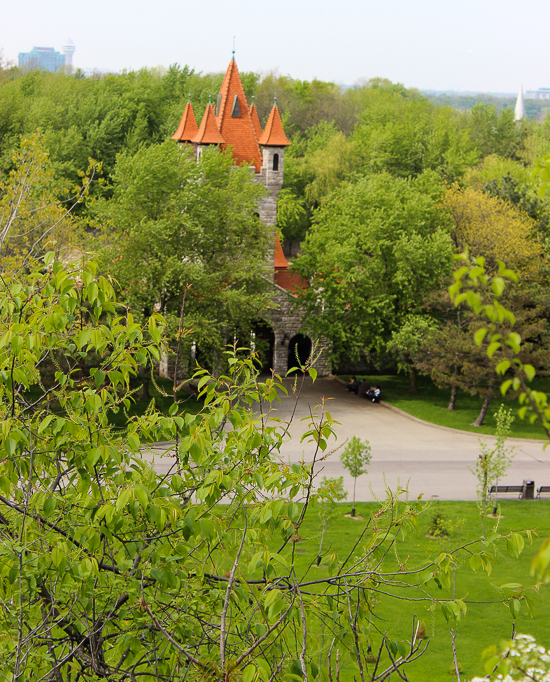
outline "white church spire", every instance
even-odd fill
[[[523,92],[523,88],[521,85],[518,95],[516,103],[515,110],[514,120],[519,121],[525,118],[525,110]]]

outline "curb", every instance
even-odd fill
[[[382,400],[381,399],[380,405],[410,420],[426,426],[452,433],[458,433],[476,438],[484,437],[485,438],[496,439],[496,436],[489,434],[477,433],[440,425],[420,419]],[[538,439],[520,438],[508,437],[506,441],[519,444],[524,443],[531,443],[544,445],[546,439]],[[348,385],[345,381],[333,375],[329,377],[344,386]]]

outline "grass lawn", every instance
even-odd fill
[[[458,658],[464,672],[462,681],[484,674],[482,654],[487,647],[509,638],[512,630],[512,621],[509,609],[500,603],[479,605],[471,603],[477,601],[494,601],[500,598],[499,586],[512,582],[527,586],[532,584],[529,574],[530,562],[544,538],[550,535],[550,500],[520,501],[505,501],[501,503],[502,518],[498,521],[500,533],[534,528],[540,537],[531,544],[527,541],[519,561],[508,556],[504,543],[500,545],[502,552],[490,577],[484,573],[474,573],[468,563],[469,555],[464,551],[458,556],[462,565],[456,575],[456,597],[467,601],[468,615],[459,623],[457,638]],[[380,596],[378,627],[394,640],[410,639],[412,618],[415,613],[426,626],[426,634],[431,640],[426,654],[411,665],[408,675],[411,682],[438,682],[457,678],[449,672],[452,665],[451,637],[439,604],[434,609],[431,601],[411,602]],[[431,504],[419,519],[419,532],[398,543],[396,554],[387,557],[384,569],[398,569],[398,561],[410,568],[422,566],[428,557],[436,557],[441,552],[478,537],[481,533],[481,519],[476,502],[442,502]],[[343,516],[351,510],[351,503],[339,504],[340,513],[328,529],[324,550],[336,551],[340,559],[346,556],[370,515],[379,509],[377,503],[358,503],[356,512],[366,520],[360,522]],[[298,579],[305,575],[309,580],[326,574],[326,568],[314,566],[320,539],[321,521],[313,511],[300,530],[302,540],[294,545]],[[523,601],[515,631],[532,634],[545,646],[550,646],[550,596],[543,586],[534,619],[530,617]],[[438,510],[449,521],[450,538],[436,540],[425,537],[431,519]],[[453,599],[453,588],[438,590],[432,581],[427,589],[435,598]],[[351,667],[341,673],[341,682],[352,682],[355,672]],[[497,521],[486,517],[486,533],[491,532]],[[409,591],[401,590],[403,596]]]
[[[412,395],[408,393],[409,383],[407,375],[362,376],[358,378],[373,384],[381,385],[383,400],[411,415],[431,423],[477,433],[494,435],[496,426],[495,414],[498,410],[501,403],[512,409],[516,418],[513,423],[511,436],[521,438],[545,439],[545,435],[538,424],[531,424],[526,420],[520,420],[517,414],[519,405],[516,399],[503,399],[498,391],[491,403],[483,426],[479,427],[470,426],[477,418],[483,402],[482,398],[460,391],[457,398],[455,411],[446,410],[450,399],[450,389],[438,389],[428,377],[418,376],[418,394]],[[532,387],[538,390],[550,392],[550,377],[534,380]],[[348,380],[348,375],[341,378]]]

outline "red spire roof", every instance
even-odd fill
[[[220,91],[221,100],[217,109],[216,121],[218,129],[224,140],[222,150],[231,145],[234,159],[238,163],[254,164],[256,173],[261,172],[262,160],[262,155],[255,132],[244,90],[236,63],[233,59],[228,66]]]
[[[263,133],[255,104],[252,104],[249,110],[250,117],[252,122],[257,141],[260,139]]]
[[[289,264],[285,256],[280,243],[279,237],[277,233],[275,233],[275,240],[274,263],[275,269],[288,268]]]
[[[218,130],[212,105],[209,103],[204,113],[200,126],[196,135],[192,138],[191,142],[198,144],[219,144],[223,145],[225,141]]]
[[[265,146],[288,146],[291,144],[287,138],[284,131],[283,126],[278,107],[274,105],[262,136],[259,141],[259,144]]]
[[[198,132],[198,128],[192,104],[188,102],[185,107],[184,112],[177,130],[171,139],[175,139],[179,142],[190,142],[197,133]]]

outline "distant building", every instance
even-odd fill
[[[72,71],[73,64],[72,60],[76,47],[70,38],[66,43],[66,44],[62,46],[62,50],[64,54],[65,58],[65,65],[69,71]]]
[[[76,47],[70,41],[62,48],[64,53],[57,52],[53,47],[35,47],[29,52],[21,52],[18,56],[18,66],[23,69],[36,69],[56,72],[61,68],[67,66],[70,71],[72,67],[72,57]]]
[[[525,112],[524,99],[523,88],[521,87],[518,95],[515,107],[514,120],[516,121],[520,121],[525,118]]]
[[[296,308],[297,292],[309,286],[308,282],[291,270],[283,252],[276,229],[277,199],[283,184],[285,148],[291,144],[286,136],[276,100],[263,130],[254,103],[249,105],[234,57],[229,65],[214,105],[209,103],[198,126],[190,100],[186,105],[178,128],[172,137],[177,143],[192,146],[198,162],[210,147],[230,151],[236,165],[247,164],[253,179],[265,187],[267,193],[258,203],[258,217],[271,230],[272,240],[266,264],[266,275],[271,285],[271,305],[265,312],[254,333],[254,339],[260,338],[269,344],[265,369],[283,376],[297,364],[297,357],[303,364],[316,348],[315,367],[320,377],[331,373],[327,342],[323,339],[313,339],[307,336],[302,326],[304,311]],[[171,377],[174,372],[171,356],[165,356],[160,363],[161,375]]]
[[[530,91],[526,91],[524,95],[525,99],[548,100],[550,100],[550,88],[539,88],[538,90]]]

